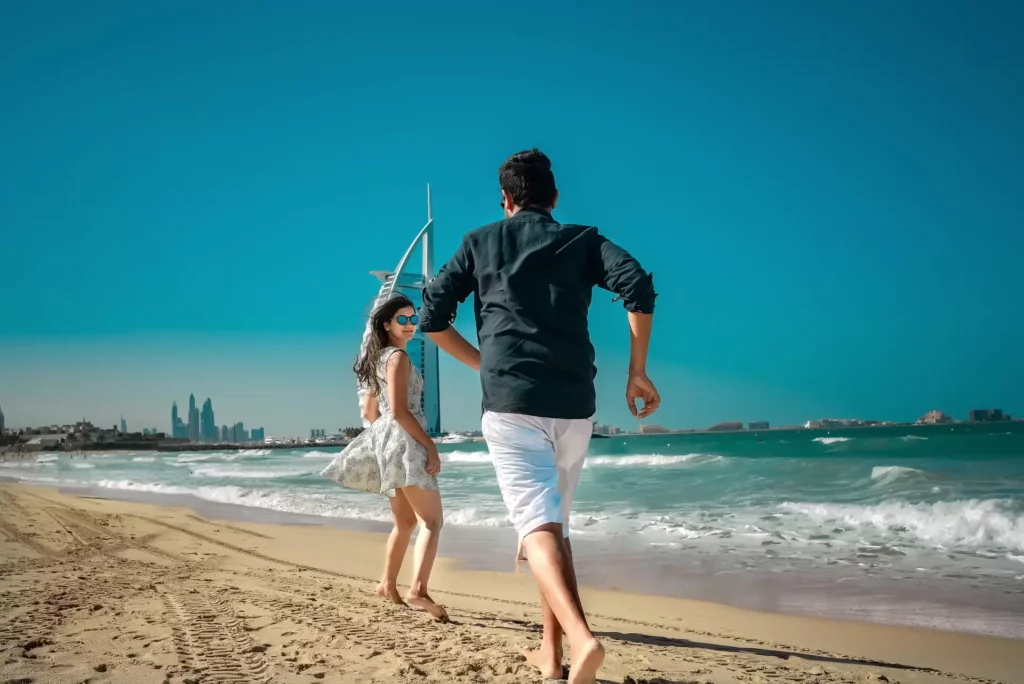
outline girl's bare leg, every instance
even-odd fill
[[[416,514],[403,493],[403,489],[398,489],[394,497],[389,498],[394,522],[394,526],[387,543],[384,569],[382,578],[377,590],[377,594],[397,604],[404,605],[402,598],[397,589],[397,580],[411,536],[417,522]]]
[[[401,489],[418,518],[420,527],[415,548],[414,574],[411,586],[406,598],[409,605],[425,610],[437,620],[446,621],[449,617],[444,609],[430,598],[428,591],[429,577],[436,557],[440,531],[443,524],[443,515],[440,492],[431,490],[424,490],[413,486]]]

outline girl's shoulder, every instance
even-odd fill
[[[393,356],[397,354],[403,355],[407,355],[405,351],[397,347],[390,346],[383,349],[380,356],[379,366],[382,373]]]

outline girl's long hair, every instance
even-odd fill
[[[396,295],[379,306],[371,313],[370,318],[371,331],[367,341],[365,350],[357,359],[353,369],[360,386],[367,388],[369,395],[379,396],[380,384],[378,374],[380,361],[383,350],[389,346],[389,335],[383,326],[393,319],[397,311],[406,308],[415,308],[413,302],[403,295]]]

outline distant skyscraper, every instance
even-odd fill
[[[172,404],[171,421],[172,419],[170,435],[173,439],[186,439],[188,436],[188,431],[187,427],[179,417],[177,404],[174,401]]]
[[[265,432],[263,427],[258,428],[251,429],[251,442],[259,442],[261,443],[265,441]]]
[[[234,425],[232,432],[232,441],[236,443],[248,442],[248,435],[246,434],[244,426],[242,422],[239,422]]]
[[[127,434],[127,427],[126,422],[122,414],[120,421],[120,433],[123,435]]]
[[[1,437],[4,433],[5,427],[5,419],[2,410],[0,410],[0,435]]]
[[[218,438],[218,431],[215,420],[211,399],[207,398],[203,405],[201,415],[201,437],[203,442],[216,442]]]
[[[227,425],[223,425],[220,429],[220,442],[226,443],[231,441],[229,429]]]
[[[200,438],[200,415],[196,405],[194,394],[190,394],[189,405],[188,439],[193,442],[198,442]]]

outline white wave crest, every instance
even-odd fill
[[[50,462],[22,461],[11,461],[0,463],[0,468],[17,469],[41,469],[56,468],[58,464]]]
[[[488,463],[492,462],[491,456],[487,451],[475,452],[471,452],[456,451],[447,453],[441,453],[440,456],[442,463]]]
[[[96,467],[92,464],[84,463],[75,463],[71,466],[76,469],[92,469]]]
[[[131,459],[133,461],[131,462],[151,463],[156,461],[156,458],[152,456],[139,456]]]
[[[668,466],[685,464],[698,465],[718,462],[724,460],[721,455],[694,453],[683,455],[644,455],[622,456],[610,456],[588,457],[585,463],[585,467],[626,467],[647,465],[652,466]]]
[[[129,480],[102,480],[95,482],[84,482],[72,483],[81,486],[95,486],[103,488],[171,494],[190,494],[195,493],[195,490],[188,488],[157,483],[136,482]]]
[[[41,463],[56,462],[59,460],[59,455],[54,455],[48,454],[39,456],[36,460],[37,463]]]
[[[899,438],[904,441],[927,441],[928,437],[913,435],[906,435]]]
[[[805,516],[820,525],[833,525],[837,522],[849,527],[867,530],[878,530],[897,537],[908,533],[921,542],[953,549],[987,549],[1024,551],[1024,513],[1019,506],[1008,500],[988,499],[914,504],[897,501],[890,501],[871,506],[839,504],[784,503],[778,508]]]
[[[303,454],[303,458],[318,459],[332,459],[336,457],[338,453],[330,453],[318,451],[312,451],[307,453]]]
[[[266,456],[271,454],[273,450],[267,449],[240,449],[237,454],[239,456]]]
[[[251,469],[241,466],[213,466],[202,466],[191,469],[192,476],[200,477],[249,479],[270,479],[290,477],[296,477],[315,474],[316,471],[297,469]]]
[[[202,462],[214,460],[223,461],[234,461],[243,456],[240,452],[234,453],[210,452],[208,453],[186,453],[179,456],[174,460],[178,463],[183,463]]]
[[[445,511],[444,516],[445,523],[459,526],[482,527],[491,528],[510,527],[511,523],[506,516],[487,515],[474,507],[455,509],[454,511]]]
[[[901,466],[874,466],[870,475],[872,480],[888,483],[901,479],[908,479],[912,478],[923,479],[931,479],[935,477],[932,473],[925,471],[913,468]]]
[[[812,440],[812,441],[827,445],[849,441],[853,438],[846,437],[819,437]]]
[[[201,486],[193,488],[125,480],[105,480],[95,483],[81,483],[89,486],[161,494],[191,495],[207,501],[273,510],[280,512],[334,518],[343,518],[391,523],[391,513],[380,500],[372,499],[364,506],[346,504],[330,494],[246,488],[235,486]],[[511,525],[503,515],[490,515],[473,507],[445,511],[445,522],[452,525],[472,527],[498,528]]]

